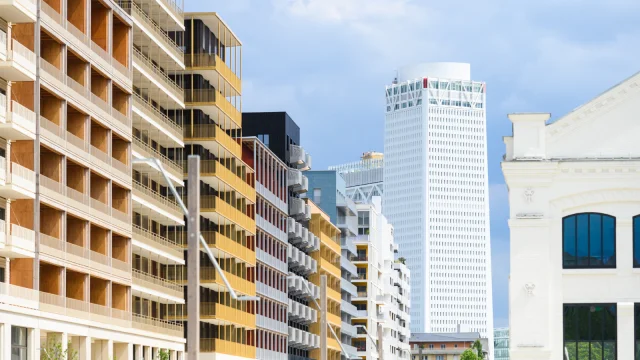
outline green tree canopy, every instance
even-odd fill
[[[477,360],[479,359],[474,350],[470,349],[466,349],[462,354],[460,358],[460,360]]]

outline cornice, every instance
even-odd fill
[[[552,200],[550,203],[560,209],[568,209],[580,206],[602,203],[611,203],[636,202],[640,202],[640,188],[636,189],[619,189],[597,190],[581,193],[573,194]]]

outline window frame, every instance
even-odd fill
[[[566,343],[567,341],[565,331],[566,326],[565,321],[565,307],[593,307],[600,306],[604,308],[613,306],[615,310],[615,338],[612,342],[614,343],[614,352],[613,350],[614,360],[618,360],[617,352],[618,348],[618,342],[617,344],[618,336],[617,330],[618,322],[618,312],[617,303],[563,303],[562,306],[563,313],[562,317],[563,339],[562,338],[563,351],[566,347]],[[569,342],[575,342],[577,347],[579,342],[586,342],[590,343],[594,342],[598,342],[598,340],[584,340],[575,338],[577,339],[569,340]],[[600,339],[599,342],[603,345],[602,347],[603,355],[605,350],[604,343],[607,342],[611,342],[611,340]],[[588,327],[589,333],[591,336],[592,325],[591,317],[588,318]],[[601,326],[604,333],[605,327],[604,321]],[[576,336],[579,331],[578,326],[576,326]],[[591,355],[591,349],[588,354]],[[603,311],[607,311],[605,308]]]
[[[568,215],[562,217],[561,235],[562,239],[561,248],[562,253],[561,260],[563,269],[617,269],[617,218],[614,216],[609,214],[597,212],[582,212]],[[590,254],[591,244],[590,237],[590,223],[591,215],[597,215],[601,216],[601,237],[602,252],[604,252],[604,227],[602,224],[604,217],[612,218],[613,222],[613,260],[612,264],[592,265],[582,265],[578,264],[578,215],[587,215],[588,222],[587,225],[588,234],[587,245],[587,253]],[[575,217],[575,244],[576,254],[575,265],[567,265],[565,261],[565,220],[572,217]]]

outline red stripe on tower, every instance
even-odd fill
[[[426,88],[424,89],[428,88],[428,78],[423,78],[423,88]]]

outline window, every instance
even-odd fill
[[[434,349],[434,344],[429,344],[429,349]]]
[[[268,149],[269,146],[269,134],[258,134],[257,137]]]
[[[445,349],[446,347],[446,345],[445,344],[441,344],[440,347],[441,349]]]
[[[615,253],[615,225],[616,219],[609,215],[594,213],[584,213],[567,216],[563,220],[563,268],[615,268],[616,264]]]
[[[444,355],[436,355],[436,360],[444,360]]]
[[[616,360],[616,345],[617,331],[616,304],[565,304],[563,311],[564,345],[569,355],[569,359],[590,359]]]
[[[640,269],[640,215],[638,215],[633,218],[633,266]]]
[[[11,360],[27,360],[27,328],[12,326],[11,329]]]
[[[635,360],[640,360],[640,304],[636,303],[634,309],[634,322],[635,352]],[[634,226],[635,224],[635,217],[634,219]]]
[[[314,188],[313,193],[313,202],[319,205],[321,202],[322,190],[319,188]]]

